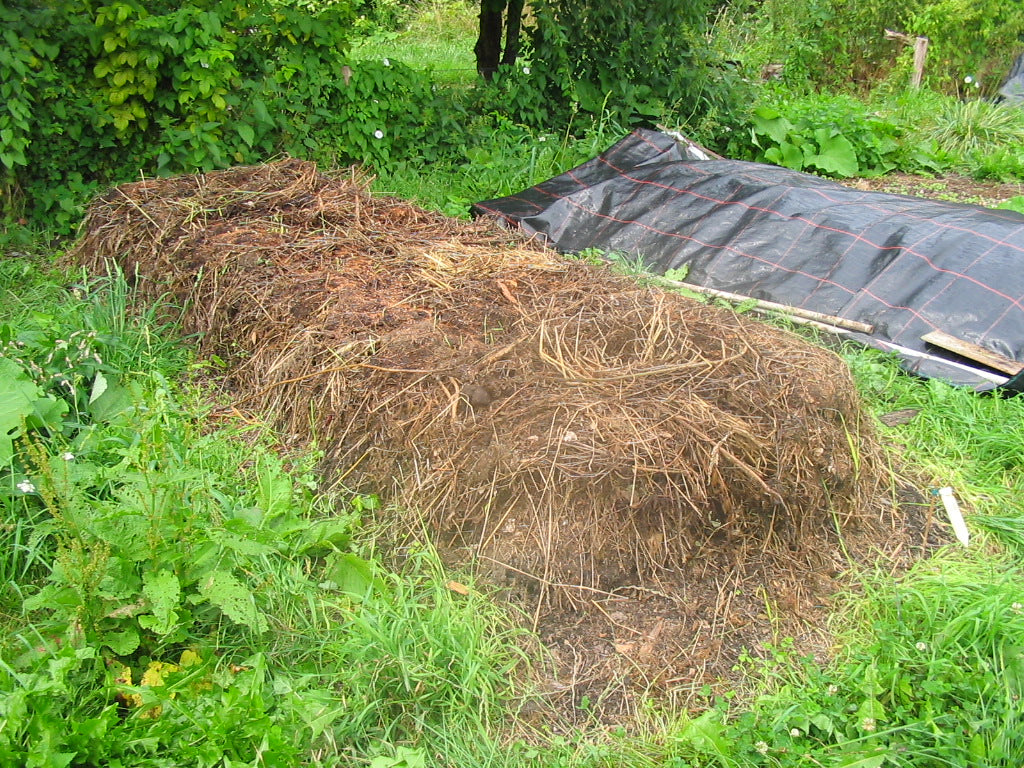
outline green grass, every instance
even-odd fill
[[[921,141],[934,141],[941,150],[960,157],[969,158],[975,155],[984,155],[1010,148],[1024,148],[1024,114],[1018,105],[1007,103],[995,103],[980,99],[965,100],[949,99],[944,101],[940,109],[922,129],[918,135]]]
[[[2,470],[0,573],[7,579],[1,605],[0,688],[6,725],[0,731],[0,764],[99,764],[166,765],[161,754],[188,765],[251,764],[254,754],[271,765],[334,765],[377,758],[448,764],[459,753],[476,764],[494,763],[501,753],[490,733],[512,696],[524,657],[506,613],[475,590],[465,597],[450,591],[436,555],[426,550],[410,557],[399,574],[359,555],[361,513],[374,508],[373,500],[319,491],[314,455],[289,455],[273,442],[271,430],[209,417],[209,406],[185,384],[189,360],[171,327],[159,319],[174,313],[166,304],[129,312],[131,292],[120,274],[86,283],[29,260],[7,257],[2,271],[9,299],[0,318],[7,345],[6,381],[47,407],[47,422],[23,421],[12,462]]]
[[[967,524],[987,528],[1005,543],[1018,547],[1024,538],[1024,399],[996,394],[979,395],[966,389],[953,387],[937,380],[923,381],[900,372],[892,360],[871,351],[851,350],[847,358],[856,377],[862,393],[877,414],[906,409],[919,411],[908,423],[891,427],[879,426],[896,462],[909,465],[935,487],[951,486],[966,507]]]
[[[380,33],[356,42],[352,50],[352,57],[357,60],[390,58],[402,62],[413,68],[430,73],[438,85],[449,87],[468,87],[477,81],[475,54],[473,50],[477,31],[478,4],[455,0],[432,0],[416,5],[398,31]]]
[[[421,165],[400,162],[381,172],[373,186],[374,192],[414,200],[424,206],[456,217],[467,218],[472,203],[514,193],[571,169],[605,150],[628,132],[612,121],[600,121],[584,128],[582,137],[533,131],[494,116],[491,128],[483,126],[475,132],[475,143],[464,148],[464,161]]]

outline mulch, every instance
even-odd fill
[[[452,563],[470,566],[516,604],[547,646],[552,664],[543,689],[564,711],[578,713],[583,698],[606,720],[628,717],[644,696],[684,698],[702,685],[727,679],[739,653],[786,633],[821,653],[826,651],[828,602],[854,559],[886,552],[908,557],[931,539],[926,502],[919,521],[908,526],[905,505],[893,504],[871,421],[860,406],[849,372],[838,356],[778,328],[550,252],[487,221],[456,221],[400,200],[374,196],[358,173],[326,174],[309,163],[289,159],[267,165],[120,185],[93,202],[72,258],[97,272],[116,262],[149,298],[169,295],[182,309],[182,332],[195,339],[200,353],[228,363],[220,384],[238,408],[272,418],[285,442],[320,446],[325,480],[381,495],[395,510],[396,537],[426,530]]]

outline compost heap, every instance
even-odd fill
[[[96,270],[115,259],[153,297],[170,293],[185,309],[184,332],[195,335],[202,352],[229,361],[225,382],[238,408],[272,414],[286,438],[308,441],[313,429],[326,452],[325,471],[354,488],[376,492],[428,527],[443,550],[483,563],[489,576],[527,596],[537,625],[558,656],[559,643],[574,646],[560,690],[587,691],[581,669],[606,684],[623,668],[643,685],[703,681],[721,658],[722,633],[748,625],[766,632],[765,604],[789,607],[823,603],[818,584],[841,569],[836,524],[845,533],[877,529],[875,448],[845,366],[836,356],[775,328],[541,249],[486,221],[460,222],[395,199],[373,197],[358,176],[323,175],[310,163],[289,159],[276,164],[122,185],[94,203],[73,256]],[[569,635],[573,629],[593,635],[586,643]],[[652,664],[640,675],[645,652]]]

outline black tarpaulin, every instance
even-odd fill
[[[864,342],[899,353],[907,370],[984,390],[998,386],[1024,390],[1024,376],[997,372],[924,342],[921,336],[938,330],[1024,364],[1024,216],[1012,212],[854,189],[811,175],[763,164],[717,159],[689,159],[685,148],[665,134],[639,129],[593,160],[517,194],[475,204],[474,213],[494,215],[543,237],[563,253],[595,248],[639,257],[653,273],[663,274],[670,269],[687,268],[686,282],[873,325],[871,336],[857,335]]]

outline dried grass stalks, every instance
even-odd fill
[[[838,519],[853,520],[877,484],[875,453],[845,367],[835,356],[771,327],[535,249],[486,222],[460,223],[400,201],[371,197],[359,178],[323,176],[311,164],[290,160],[259,167],[123,185],[93,204],[74,257],[97,270],[115,258],[154,296],[169,291],[186,305],[185,332],[200,335],[202,350],[231,360],[228,382],[241,406],[272,411],[288,433],[309,436],[311,415],[333,471],[428,517],[435,531],[549,584],[573,584],[604,591],[680,567],[700,552],[730,550],[792,553],[808,535],[816,539]]]

